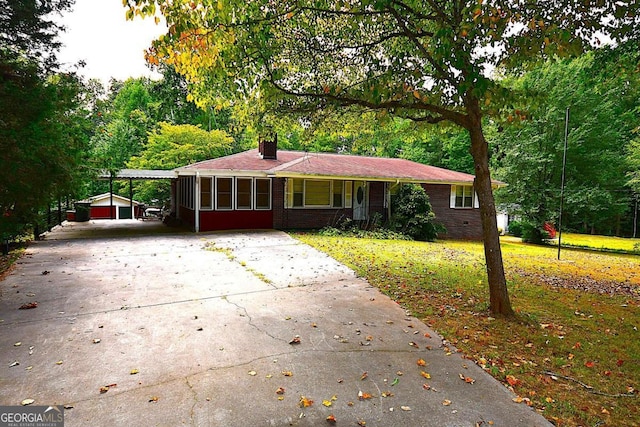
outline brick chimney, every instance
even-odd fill
[[[263,159],[273,159],[273,160],[277,159],[277,133],[273,135],[273,140],[262,139],[262,137],[259,141],[259,153]]]

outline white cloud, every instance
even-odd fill
[[[149,17],[143,20],[138,17],[133,21],[126,21],[125,16],[126,11],[120,0],[76,0],[72,11],[58,19],[68,30],[59,36],[63,46],[58,56],[59,60],[68,67],[80,61],[86,61],[86,66],[79,72],[87,78],[96,78],[102,80],[106,85],[111,77],[121,80],[139,76],[158,77],[146,65],[144,58],[144,50],[150,46],[152,40],[167,30],[163,22],[157,25]]]

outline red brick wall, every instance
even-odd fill
[[[436,221],[444,225],[446,229],[446,233],[439,235],[443,238],[473,240],[482,240],[482,232],[481,219],[479,209],[454,209],[450,208],[451,185],[427,184],[422,184],[429,196],[432,209],[436,216]]]
[[[353,209],[300,209],[302,208],[288,209],[284,209],[285,193],[285,178],[275,178],[272,183],[273,217],[273,228],[280,229],[317,229],[332,225],[336,225],[344,219],[353,217]]]
[[[369,182],[369,217],[371,218],[375,213],[379,213],[384,221],[387,217],[387,213],[385,207],[385,182]]]

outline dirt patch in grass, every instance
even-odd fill
[[[640,256],[604,254],[565,249],[561,261],[557,261],[557,249],[510,242],[503,244],[503,253],[512,303],[518,315],[515,320],[493,319],[488,312],[488,289],[481,243],[457,242],[430,243],[338,238],[308,234],[295,236],[344,263],[436,330],[457,349],[515,392],[520,403],[533,407],[557,426],[640,426],[640,317]]]

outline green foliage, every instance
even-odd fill
[[[0,193],[0,232],[15,235],[25,230],[35,219],[39,210],[48,206],[52,200],[74,193],[88,172],[85,168],[87,148],[87,132],[86,111],[82,108],[79,96],[82,88],[75,76],[65,74],[53,75],[45,79],[38,74],[38,65],[24,58],[15,62],[2,56],[0,64],[7,73],[0,76],[0,179],[2,186]]]
[[[409,236],[415,240],[426,241],[434,241],[440,229],[435,222],[435,215],[432,211],[428,196],[425,191],[421,186],[413,184],[401,185],[397,193],[392,199],[390,224],[390,228],[396,231]]]
[[[206,131],[197,126],[191,125],[173,125],[162,122],[158,124],[158,129],[150,133],[146,144],[140,155],[132,157],[127,163],[127,167],[141,169],[152,169],[169,170],[197,162],[230,154],[233,140],[227,133],[221,130]],[[135,188],[135,193],[140,200],[149,203],[156,203],[167,204],[170,198],[170,188],[168,183],[148,181],[138,183]]]
[[[535,223],[533,223],[526,221],[521,222],[522,231],[521,235],[523,242],[537,244],[541,244],[548,240],[550,237],[547,231],[541,226]]]
[[[597,231],[608,234],[618,233],[621,219],[629,210],[630,192],[626,191],[628,167],[624,159],[639,119],[632,113],[640,101],[640,88],[638,77],[631,72],[626,77],[620,77],[620,70],[629,69],[637,58],[629,58],[623,47],[586,55],[575,60],[551,61],[536,69],[509,81],[515,89],[527,94],[516,111],[518,115],[510,124],[506,123],[502,132],[496,132],[494,142],[497,177],[510,185],[497,192],[499,202],[518,207],[517,213],[533,224],[542,224],[546,221],[556,222],[559,209],[566,107],[570,108],[564,214],[563,223],[570,228],[588,232]]]
[[[75,0],[0,0],[0,48],[2,52],[3,60],[10,56],[13,61],[19,58],[25,58],[30,62],[37,65],[41,70],[52,71],[57,67],[56,54],[60,46],[57,36],[62,29],[50,16],[62,13],[70,9]],[[3,75],[7,70],[4,64],[0,71]]]
[[[520,221],[511,221],[509,224],[509,233],[514,236],[517,237],[521,237],[523,232],[523,223]]]

